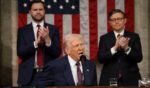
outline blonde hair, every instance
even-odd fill
[[[79,40],[83,41],[83,36],[80,34],[67,34],[64,38],[63,44],[63,48],[65,55],[66,53],[65,49],[75,40]]]

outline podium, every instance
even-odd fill
[[[119,87],[111,86],[50,86],[45,88],[146,88],[148,87],[144,87],[132,86],[123,86],[125,87],[121,86]]]

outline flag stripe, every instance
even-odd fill
[[[97,13],[97,0],[89,0],[89,23],[90,25],[89,26],[90,30],[89,28],[90,38],[90,58],[91,60],[95,60],[96,59],[96,55],[98,46],[98,40],[97,42],[98,38],[97,40],[98,36],[98,27],[97,23],[98,25],[97,21],[98,23],[97,18],[98,18]]]
[[[80,25],[81,23],[80,28],[80,32],[83,36],[85,44],[85,55],[89,58],[90,58],[89,55],[89,30],[88,32],[89,28],[89,11],[90,10],[86,9],[90,7],[88,6],[89,4],[88,0],[79,0],[80,2]]]
[[[72,31],[73,29],[72,33],[80,33],[80,18],[79,14],[73,14],[72,17]]]
[[[45,16],[45,20],[47,23],[54,24],[54,15],[52,14],[46,14]]]
[[[127,21],[127,25],[126,26],[129,31],[134,32],[134,0],[125,0],[125,12],[128,20]]]
[[[115,8],[115,0],[107,0],[107,17],[108,15],[108,14],[111,10]],[[112,31],[110,26],[107,20],[108,29],[107,30],[108,32]],[[108,21],[108,18],[107,19]]]
[[[97,40],[99,43],[99,37],[104,34],[107,33],[107,0],[98,0],[98,40]]]
[[[116,7],[114,8],[118,9],[122,9],[120,10],[124,11],[124,0],[115,0],[115,5]]]
[[[27,24],[27,14],[21,13],[19,13],[18,16],[18,26],[19,28],[22,27]]]
[[[63,36],[64,36],[69,33],[72,33],[72,17],[69,13],[69,15],[63,15]]]
[[[63,15],[59,14],[55,14],[54,17],[54,24],[58,27],[60,34],[60,44],[62,47],[63,34]]]

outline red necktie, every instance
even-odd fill
[[[80,68],[80,63],[78,62],[76,63],[77,69],[77,76],[78,80],[77,84],[78,86],[83,84],[83,75]]]
[[[39,69],[43,68],[44,63],[43,62],[43,57],[44,59],[43,54],[42,47],[39,45],[37,49],[37,64],[38,68],[41,68]],[[37,33],[37,37],[38,39],[40,29],[40,25],[37,25],[38,28]]]

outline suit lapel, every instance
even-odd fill
[[[26,39],[29,39],[29,42],[33,42],[35,40],[33,28],[32,24],[31,22],[26,30],[25,36],[29,37]]]
[[[129,35],[127,31],[124,31],[124,35],[125,37],[129,37]]]
[[[84,79],[84,85],[89,85],[91,83],[90,80],[90,75],[91,77],[90,70],[91,70],[90,67],[87,66],[89,66],[86,62],[86,60],[83,64],[82,62],[83,69]]]
[[[110,45],[111,47],[115,45],[116,39],[114,32],[111,32],[109,37],[108,38],[108,44],[112,44]]]
[[[75,85],[75,84],[71,70],[70,63],[69,65],[68,57],[66,55],[64,59],[65,61],[64,60],[65,64],[65,68],[64,75],[66,80],[69,86],[70,85]]]

